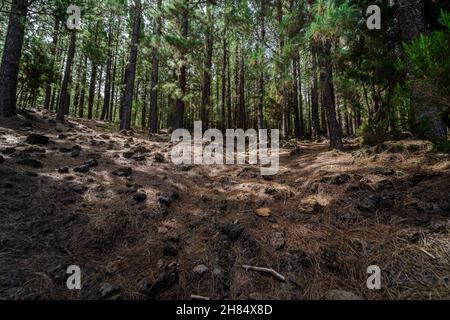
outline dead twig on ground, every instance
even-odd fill
[[[249,270],[253,270],[259,272],[269,273],[273,275],[276,278],[281,281],[285,281],[286,279],[285,277],[276,271],[270,268],[259,267],[246,265],[241,266],[247,271]]]
[[[201,296],[199,295],[191,294],[191,299],[196,300],[204,300],[206,301],[211,299],[208,297]]]

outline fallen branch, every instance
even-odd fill
[[[259,272],[269,273],[273,275],[276,278],[281,281],[285,281],[286,279],[285,277],[276,271],[272,269],[268,268],[259,267],[246,265],[241,266],[247,271],[249,270],[253,270]]]
[[[191,299],[196,300],[210,300],[210,298],[209,297],[199,296],[201,295],[196,295],[192,294],[191,297]]]

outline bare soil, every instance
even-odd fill
[[[261,177],[259,166],[175,166],[170,160],[171,142],[168,134],[150,136],[140,131],[120,132],[102,122],[69,118],[65,125],[55,123],[51,114],[32,112],[13,119],[0,121],[0,299],[190,299],[192,294],[215,299],[337,299],[345,297],[372,299],[450,299],[450,156],[432,152],[430,143],[417,140],[390,141],[372,148],[361,147],[359,139],[347,139],[345,152],[330,151],[327,141],[313,143],[289,141],[282,142],[279,173],[272,178]],[[68,265],[78,265],[82,272],[82,290],[67,290],[65,282]],[[378,265],[382,271],[382,286],[380,290],[369,290],[366,285],[369,265]],[[269,274],[243,269],[242,264],[270,268],[287,278],[282,282]],[[27,138],[31,134],[44,134],[50,141],[41,145]]]

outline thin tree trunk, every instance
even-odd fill
[[[126,83],[127,79],[127,67],[125,59],[122,59],[121,62],[121,80],[123,84]],[[122,117],[123,108],[124,100],[124,87],[122,90],[122,93],[120,93],[119,104],[119,113],[118,111],[119,117],[119,121],[121,121]]]
[[[294,125],[295,137],[300,139],[302,135],[303,121],[299,112],[299,90],[298,83],[299,85],[298,73],[298,69],[299,59],[298,54],[296,54],[293,59],[292,63],[293,69],[293,97],[294,117],[295,121]]]
[[[110,104],[110,99],[111,79],[112,59],[112,55],[111,50],[113,34],[112,29],[112,22],[110,21],[109,29],[108,34],[108,54],[106,71],[105,80],[104,95],[102,111],[101,113],[100,120],[103,121],[108,117],[109,108]]]
[[[141,0],[136,0],[134,5],[133,20],[133,29],[131,42],[130,47],[130,53],[129,62],[127,68],[127,74],[125,84],[124,96],[123,97],[122,114],[120,126],[120,129],[131,129],[131,114],[132,110],[133,96],[135,81],[139,42],[141,19]]]
[[[312,78],[311,95],[311,134],[313,139],[316,139],[319,135],[320,131],[319,120],[319,114],[318,91],[317,67],[317,49],[315,44],[312,44],[311,52],[312,64],[311,72],[313,79]]]
[[[81,86],[81,90],[79,103],[78,110],[78,116],[81,118],[85,117],[84,116],[84,108],[86,91],[86,87],[87,67],[87,56],[85,56],[84,59],[84,63]]]
[[[260,0],[259,27],[260,33],[259,31],[258,51],[263,49],[263,51],[259,60],[258,72],[257,87],[258,92],[257,111],[257,125],[259,129],[264,129],[264,105],[265,87],[264,74],[265,62],[264,51],[266,30],[265,27],[265,6],[266,0]]]
[[[334,95],[333,76],[331,61],[331,46],[330,42],[324,42],[319,45],[320,51],[321,72],[320,72],[322,91],[322,102],[325,109],[328,126],[329,135],[330,141],[330,146],[335,149],[342,150],[343,146],[341,138],[341,134],[336,116],[335,99]]]
[[[302,82],[302,70],[300,58],[298,51],[297,54],[298,70],[298,87],[299,107],[299,113],[300,131],[300,135],[302,138],[305,134],[305,127],[304,114],[303,110],[304,108]]]
[[[178,77],[178,84],[182,94],[181,97],[176,97],[175,105],[175,109],[173,113],[172,124],[172,129],[184,128],[185,101],[184,100],[186,94],[187,80],[187,70],[186,53],[183,47],[181,57],[182,64]],[[189,18],[187,9],[183,10],[181,27],[182,31],[182,37],[187,40],[189,29]]]
[[[54,30],[51,51],[52,58],[51,65],[51,70],[52,70],[49,75],[48,83],[46,85],[44,104],[44,108],[48,110],[49,108],[50,110],[51,96],[52,88],[54,80],[54,75],[53,73],[54,65],[57,59],[57,50],[59,37],[60,22],[59,20],[56,16],[55,19]]]
[[[225,31],[227,26],[225,25],[224,31],[223,44],[223,55],[221,81],[221,87],[222,85],[221,92],[222,96],[221,103],[221,128],[222,132],[225,132],[225,129],[227,125],[226,122],[226,102],[227,96],[226,98],[227,90],[227,69],[228,55],[227,46],[226,31]]]
[[[158,133],[158,97],[159,63],[159,51],[158,49],[162,34],[162,20],[161,13],[162,0],[157,0],[157,7],[158,13],[157,21],[155,26],[156,30],[157,43],[152,48],[152,65],[151,80],[150,103],[150,107],[149,114],[150,112],[149,127],[149,133]]]
[[[60,75],[64,73],[63,72],[62,68],[64,67],[65,56],[67,52],[68,51],[63,48],[64,43],[63,41],[59,41],[59,43],[56,52],[55,62],[59,62],[60,63],[55,63],[57,71],[53,74],[53,81],[51,98],[50,107],[49,106],[50,111],[53,111],[57,109],[57,104],[59,101],[59,96],[60,90],[59,92],[60,87],[61,77]]]
[[[285,73],[286,69],[284,65],[284,53],[285,41],[283,31],[281,30],[283,21],[283,0],[277,0],[277,14],[278,26],[280,30],[281,34],[279,37],[279,51],[280,59],[279,63],[280,75],[280,92],[279,92],[281,99],[281,128],[282,136],[286,139],[289,135],[289,121],[290,123],[289,114],[289,106],[287,94],[287,85],[285,77],[286,77]]]
[[[146,77],[144,84],[142,101],[141,119],[141,127],[144,129],[146,126],[147,108],[147,88],[148,78]]]
[[[66,65],[61,90],[60,96],[58,114],[57,112],[56,120],[60,122],[64,122],[64,117],[68,110],[69,106],[69,88],[72,76],[71,76],[73,61],[74,61],[76,46],[76,32],[71,30],[69,49],[68,49]]]
[[[239,77],[240,79],[239,72],[240,68],[239,55],[239,49],[238,45],[236,45],[235,56],[235,64],[234,85],[235,89],[234,104],[234,120],[234,128],[237,128],[238,124],[238,120],[239,100]]]
[[[98,82],[99,82],[97,91],[97,95],[95,113],[95,117],[98,117],[99,113],[99,109],[101,100],[101,90],[103,82],[103,71],[104,69],[103,64],[100,69],[100,72]]]
[[[206,14],[207,26],[205,48],[205,59],[203,77],[202,99],[201,110],[201,115],[203,130],[209,129],[210,122],[209,115],[212,108],[211,99],[212,60],[214,43],[213,32],[214,32],[212,10],[213,0],[208,0],[206,7]]]
[[[247,129],[246,109],[245,90],[245,65],[243,49],[241,49],[240,67],[239,70],[240,70],[239,75],[239,128],[246,129]]]
[[[92,119],[93,117],[93,110],[95,94],[96,85],[97,73],[97,64],[94,62],[92,62],[91,73],[88,102],[88,119]]]
[[[73,103],[73,115],[76,116],[78,109],[80,97],[80,88],[82,80],[81,78],[82,76],[83,60],[81,56],[78,63],[77,74],[77,81],[76,86],[74,91],[75,93],[75,95]]]
[[[227,59],[227,128],[231,128],[232,126],[232,99],[231,80],[231,66],[230,53],[228,50]]]
[[[116,91],[116,70],[117,58],[114,58],[114,62],[112,74],[112,80],[111,87],[112,85],[111,92],[111,96],[109,110],[109,114],[108,119],[111,123],[115,118],[115,116],[114,109],[115,111],[114,105],[115,107]]]

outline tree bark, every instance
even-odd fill
[[[311,48],[311,55],[312,61],[311,68],[311,72],[313,79],[312,78],[311,95],[311,133],[312,139],[318,138],[320,132],[319,119],[318,89],[317,68],[317,52],[316,45],[312,43]]]
[[[336,112],[333,79],[333,74],[331,60],[331,43],[328,41],[319,44],[319,53],[321,67],[320,74],[322,90],[322,102],[326,113],[330,142],[331,147],[338,150],[342,150],[343,146],[341,138],[341,131],[339,128],[339,124],[336,117]]]
[[[179,71],[178,78],[178,84],[181,91],[181,97],[176,97],[175,104],[175,109],[172,116],[172,129],[184,128],[185,99],[187,84],[187,68],[186,53],[184,47],[181,51],[181,56],[182,64]],[[181,18],[182,22],[181,23],[182,37],[187,41],[189,29],[189,13],[187,9],[183,9],[183,13]]]
[[[93,110],[95,94],[96,85],[97,73],[97,64],[94,62],[92,62],[91,73],[88,102],[88,116],[87,114],[88,119],[92,119],[93,117]]]
[[[87,67],[87,56],[85,56],[84,59],[82,76],[81,83],[81,89],[79,102],[78,109],[78,116],[81,118],[85,117],[84,116],[84,108],[86,91],[86,87]]]
[[[239,128],[241,128],[245,130],[247,129],[246,108],[245,93],[245,65],[243,49],[241,48],[240,66],[239,69]]]
[[[114,60],[113,71],[112,70],[111,95],[109,110],[108,119],[111,123],[115,117],[114,110],[116,95],[116,71],[117,65],[116,67],[117,62],[117,58],[115,56]]]
[[[82,79],[83,67],[83,59],[84,58],[80,57],[78,62],[77,73],[76,71],[77,78],[76,85],[74,90],[75,94],[72,106],[73,106],[72,111],[73,109],[73,116],[76,116],[78,112],[79,101],[80,99]]]
[[[110,24],[108,34],[108,54],[106,71],[105,80],[104,95],[102,111],[101,113],[100,120],[103,121],[108,118],[109,109],[110,103],[111,76],[112,62],[112,54],[111,50],[113,34],[112,29],[112,23],[110,20]]]
[[[232,121],[232,100],[231,79],[231,66],[230,51],[228,50],[226,60],[227,60],[226,65],[227,63],[227,128],[231,128],[233,126]]]
[[[76,32],[71,30],[69,49],[68,49],[66,65],[61,90],[60,96],[58,114],[57,112],[56,120],[60,122],[64,122],[64,117],[68,110],[69,106],[69,88],[71,80],[72,67],[75,55],[76,45]]]
[[[26,17],[28,9],[29,1],[25,0],[13,0],[11,6],[11,12],[9,16],[9,20],[7,33],[4,47],[3,56],[0,68],[0,116],[5,117],[11,117],[16,115],[16,102],[17,87],[19,71],[19,67],[24,39]]]
[[[221,101],[221,129],[224,133],[227,126],[226,123],[227,121],[226,116],[227,86],[227,72],[228,52],[227,47],[226,30],[224,30],[223,45],[223,55],[221,81],[221,96],[222,94]],[[226,24],[224,29],[226,29]]]
[[[213,2],[212,0],[208,0],[206,7],[206,14],[207,26],[205,48],[205,59],[203,77],[202,99],[201,110],[201,115],[203,130],[209,129],[209,115],[212,108],[211,101],[211,93],[212,65],[212,61],[214,42],[213,31],[214,33],[212,8]]]
[[[161,13],[162,0],[157,0],[157,6],[158,13],[157,21],[155,25],[156,30],[155,35],[157,38],[157,43],[153,45],[152,50],[152,65],[151,80],[150,103],[150,107],[149,114],[150,112],[149,127],[149,133],[158,133],[158,97],[159,63],[159,49],[158,49],[162,34],[162,20]]]
[[[142,94],[142,100],[141,119],[141,127],[144,129],[146,126],[147,108],[147,89],[148,77],[146,77],[145,81],[143,86],[144,86]]]
[[[303,123],[302,110],[301,101],[299,105],[299,84],[301,84],[298,73],[299,69],[299,56],[297,52],[294,57],[292,62],[293,70],[293,84],[294,82],[293,91],[293,103],[294,111],[295,125],[294,123],[295,137],[300,139],[303,135]],[[300,102],[301,100],[301,91],[300,93]]]
[[[234,90],[235,96],[234,94],[233,119],[234,117],[233,122],[234,128],[237,128],[238,124],[238,120],[239,100],[239,80],[240,76],[239,75],[240,69],[239,50],[239,46],[240,45],[236,44],[235,53],[235,58],[234,79]]]
[[[60,23],[59,18],[55,17],[53,38],[52,43],[51,51],[52,57],[51,65],[52,69],[49,76],[48,82],[46,85],[45,93],[44,108],[48,110],[49,108],[50,110],[51,96],[52,88],[54,80],[54,75],[53,73],[54,65],[57,59],[57,50],[59,38],[59,33]]]
[[[102,65],[100,69],[100,71],[98,81],[96,104],[95,112],[94,116],[97,117],[98,117],[99,113],[99,109],[101,100],[101,90],[103,82],[103,76],[104,66]]]
[[[127,73],[124,92],[122,110],[122,114],[120,126],[120,129],[127,129],[127,130],[131,128],[131,114],[132,110],[133,96],[135,81],[138,50],[140,32],[141,18],[141,0],[136,0],[134,6],[133,30],[130,48],[130,55],[128,64],[127,69]]]
[[[302,70],[300,58],[299,53],[297,52],[298,72],[298,87],[299,107],[299,113],[300,131],[300,135],[301,137],[305,136],[305,132],[306,132],[305,128],[304,111],[304,103],[303,96],[302,91],[303,93],[302,80]]]
[[[264,129],[264,98],[265,92],[264,69],[264,65],[265,61],[264,56],[265,37],[266,33],[265,24],[265,4],[266,0],[260,0],[259,27],[259,33],[258,50],[264,50],[258,62],[259,66],[258,67],[258,77],[257,84],[258,88],[257,113],[257,125],[259,129]]]
[[[278,27],[281,33],[279,36],[279,56],[280,82],[279,86],[281,99],[281,128],[282,136],[286,139],[289,135],[290,127],[289,110],[288,95],[286,75],[286,68],[284,64],[285,57],[284,56],[285,39],[284,38],[283,30],[281,30],[283,21],[283,0],[277,0],[277,13]]]

